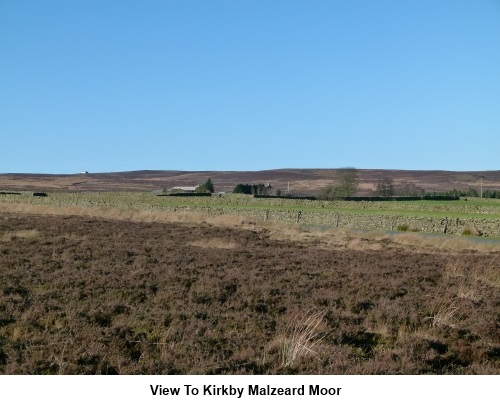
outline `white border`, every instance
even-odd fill
[[[498,399],[498,387],[500,376],[0,376],[0,394],[4,404],[48,404],[52,405],[73,403],[100,404],[115,403],[120,405],[129,404],[193,404],[214,405],[234,403],[243,404],[279,404],[283,403],[352,404],[374,405],[429,404],[449,404],[456,405],[467,404],[496,403]],[[304,395],[286,396],[248,396],[248,386],[256,384],[262,387],[286,388],[305,386]],[[243,388],[243,394],[240,399],[237,395],[203,395],[204,385],[215,385],[220,388]],[[164,388],[180,387],[179,395],[152,395],[151,385],[160,385]],[[318,385],[325,389],[336,388],[335,395],[313,396],[309,395],[309,385]],[[201,390],[198,395],[187,395],[186,384]],[[341,388],[339,395],[337,388]]]

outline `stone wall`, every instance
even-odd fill
[[[423,208],[420,204],[385,202],[366,202],[282,200],[278,199],[269,200],[259,199],[244,195],[229,195],[209,197],[192,197],[188,198],[178,197],[158,197],[148,193],[51,193],[45,198],[33,197],[31,192],[18,195],[0,195],[0,201],[60,206],[105,207],[151,211],[172,211],[199,212],[210,216],[227,215],[239,215],[262,221],[272,221],[283,223],[392,231],[404,230],[434,233],[467,234],[500,237],[500,219],[466,218],[475,216],[500,215],[500,206],[496,205],[466,204],[434,204],[423,207],[431,211],[417,215],[401,215],[397,212],[417,212]],[[384,210],[394,212],[384,214]],[[358,212],[349,212],[350,208]]]
[[[460,235],[469,232],[473,235],[500,237],[500,221],[491,219],[464,219],[449,217],[419,217],[371,214],[358,214],[342,212],[266,209],[250,209],[229,207],[225,208],[203,207],[174,207],[176,211],[200,212],[211,216],[222,215],[240,215],[262,221],[272,221],[284,223],[336,227],[341,227],[390,231],[405,230],[419,232],[455,234]]]

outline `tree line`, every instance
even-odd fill
[[[481,192],[471,186],[468,190],[459,190],[455,189],[442,192],[427,192],[423,189],[410,182],[405,182],[396,186],[392,178],[386,177],[381,179],[377,182],[375,191],[371,194],[375,197],[383,197],[388,198],[397,196],[400,197],[434,197],[438,196],[455,197],[481,197]],[[330,200],[353,197],[358,192],[359,182],[359,175],[357,169],[351,167],[347,167],[336,170],[334,179],[331,184],[321,189],[317,196],[318,199],[326,200]],[[276,188],[275,192],[270,184],[247,184],[239,183],[234,188],[232,192],[238,194],[243,194],[263,196],[282,196],[282,191]],[[209,177],[206,182],[197,186],[195,193],[214,193],[214,184]],[[482,190],[482,198],[495,198],[500,199],[500,190]]]
[[[233,194],[234,193],[265,196],[271,194],[273,187],[269,184],[266,185],[262,183],[258,184],[245,184],[239,183],[241,184],[237,184],[233,190]],[[279,189],[276,191],[276,195],[281,196],[281,192]]]

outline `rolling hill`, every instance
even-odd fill
[[[12,173],[0,174],[0,190],[15,191],[23,190],[30,191],[142,191],[150,191],[178,186],[192,186],[205,182],[207,178],[211,178],[217,191],[231,191],[237,183],[269,183],[276,189],[287,192],[289,186],[290,193],[300,195],[315,194],[323,187],[335,181],[336,169],[278,169],[276,170],[250,171],[192,171],[154,170],[102,173],[84,173],[63,175],[43,174],[18,174]],[[444,191],[454,189],[466,190],[473,186],[479,190],[483,176],[483,189],[500,190],[500,171],[440,171],[359,169],[360,181],[359,195],[368,195],[375,189],[378,181],[385,178],[391,178],[396,186],[409,182],[427,191]]]

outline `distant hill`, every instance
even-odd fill
[[[0,190],[57,191],[150,191],[170,188],[176,186],[194,186],[211,178],[217,191],[231,191],[237,183],[270,183],[274,190],[279,189],[286,193],[289,185],[290,193],[300,195],[314,195],[323,187],[332,183],[335,179],[336,169],[276,169],[278,170],[246,171],[160,171],[153,170],[106,173],[85,173],[69,175],[29,174],[0,174]],[[391,178],[396,185],[410,182],[427,191],[445,191],[453,189],[466,190],[472,187],[479,189],[482,175],[484,177],[482,189],[500,190],[500,171],[465,171],[461,172],[451,171],[439,171],[359,169],[360,181],[359,195],[368,195],[375,189],[378,181],[385,178]]]

